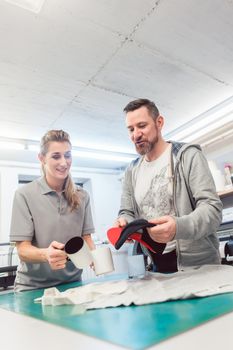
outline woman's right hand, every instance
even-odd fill
[[[57,270],[65,268],[67,260],[67,255],[63,249],[64,248],[64,244],[56,241],[53,241],[47,249],[46,252],[46,257],[51,269],[56,270]]]

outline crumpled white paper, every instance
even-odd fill
[[[45,290],[42,298],[35,299],[35,302],[42,302],[43,305],[59,305],[68,304],[83,305],[87,309],[93,309],[119,306],[123,305],[127,306],[131,304],[139,305],[162,302],[169,300],[185,299],[195,297],[201,297],[224,293],[233,292],[233,267],[228,265],[207,265],[195,269],[191,269],[171,274],[150,273],[149,275],[141,279],[108,281],[104,282],[96,282],[74,288],[69,289],[63,292],[59,292],[56,288],[50,288]]]

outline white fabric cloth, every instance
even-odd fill
[[[86,309],[93,309],[118,306],[123,305],[127,306],[131,304],[139,305],[162,302],[170,300],[185,299],[196,297],[203,297],[218,294],[233,292],[233,267],[228,265],[208,265],[171,274],[150,273],[149,275],[142,279],[125,280],[101,282],[97,282],[74,288],[69,289],[63,292],[59,292],[56,288],[45,289],[43,297],[35,299],[35,302],[42,302],[43,305],[48,305],[77,304],[85,306]]]

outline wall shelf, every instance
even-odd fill
[[[222,198],[227,197],[233,195],[233,186],[232,188],[222,191],[218,192],[219,197]]]

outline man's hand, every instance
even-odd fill
[[[64,244],[60,243],[56,241],[53,241],[47,249],[46,252],[46,257],[49,264],[52,270],[57,270],[65,268],[67,260],[67,255],[62,249],[64,248]]]
[[[120,218],[117,219],[113,226],[114,227],[119,227],[124,228],[128,223],[126,219],[120,217]],[[132,243],[133,241],[133,240],[129,238],[129,239],[126,240],[125,243]]]
[[[157,226],[149,228],[147,228],[149,234],[151,238],[155,241],[159,243],[166,243],[173,240],[176,233],[176,223],[174,218],[170,216],[164,216],[157,219],[149,220],[150,223],[153,223],[157,225]]]
[[[114,227],[122,227],[122,228],[128,224],[128,221],[127,223],[126,219],[120,217],[120,218],[117,219],[113,226]]]

